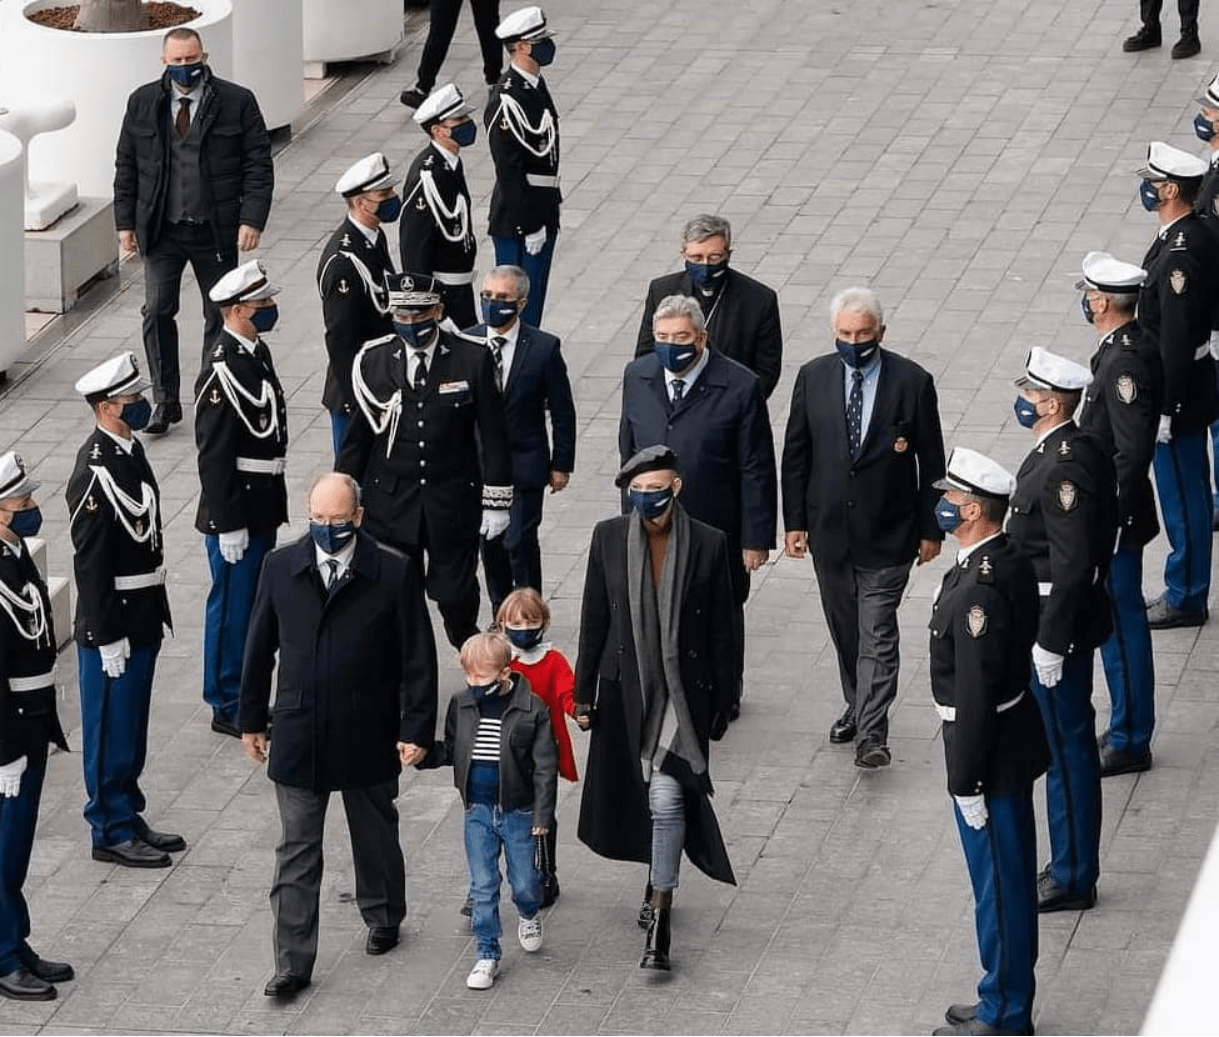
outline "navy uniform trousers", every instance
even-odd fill
[[[30,915],[23,891],[33,844],[46,768],[48,749],[46,739],[38,739],[38,749],[27,753],[27,766],[21,778],[20,792],[15,798],[0,797],[0,975],[8,975],[24,965],[21,952],[31,953],[27,941],[31,930]]]
[[[541,326],[551,267],[558,231],[550,231],[544,244],[537,254],[530,254],[525,246],[524,236],[510,237],[491,236],[497,265],[514,265],[523,269],[528,276],[530,287],[527,304],[520,314],[521,321],[536,328]]]
[[[1142,593],[1143,546],[1118,548],[1110,564],[1107,587],[1112,605],[1113,633],[1101,647],[1101,656],[1111,700],[1108,743],[1114,750],[1141,752],[1149,747],[1155,723],[1155,682],[1151,634]]]
[[[1175,608],[1197,613],[1206,608],[1209,594],[1212,547],[1212,500],[1207,450],[1208,430],[1204,428],[1174,434],[1169,444],[1156,443],[1153,467],[1163,523],[1171,547],[1164,570],[1166,600]]]

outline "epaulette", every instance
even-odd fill
[[[1060,463],[1065,462],[1070,462],[1073,458],[1073,450],[1071,440],[1064,438],[1060,443],[1057,449],[1057,458]]]
[[[984,554],[979,561],[977,583],[988,585],[993,585],[995,581],[994,576],[994,566],[992,558],[989,554]]]
[[[1188,251],[1188,246],[1185,231],[1182,229],[1177,232],[1169,246],[1169,251]]]

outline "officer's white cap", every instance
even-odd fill
[[[469,114],[475,109],[465,99],[459,89],[454,84],[449,83],[432,92],[416,109],[412,117],[416,123],[421,126],[451,118],[458,118]]]
[[[1209,169],[1208,162],[1190,153],[1160,141],[1154,141],[1148,147],[1147,163],[1137,171],[1137,175],[1148,180],[1187,179],[1202,177]]]
[[[1089,369],[1078,363],[1039,347],[1033,347],[1026,362],[1026,374],[1015,380],[1017,386],[1064,392],[1079,392],[1092,382],[1092,376]]]
[[[345,198],[395,185],[399,180],[391,171],[388,161],[383,153],[375,152],[353,163],[339,179],[335,187],[336,192]]]
[[[270,282],[263,264],[260,260],[250,260],[225,274],[216,283],[209,292],[210,299],[221,307],[229,306],[237,303],[257,301],[270,298],[279,293],[282,288]]]
[[[521,40],[530,41],[551,37],[554,33],[548,26],[544,11],[538,6],[529,6],[513,12],[505,17],[496,28],[496,36],[506,44]]]
[[[1084,258],[1081,267],[1083,278],[1075,283],[1076,290],[1090,289],[1118,294],[1134,292],[1142,285],[1148,273],[1139,266],[1119,260],[1110,253],[1101,251],[1089,251]]]
[[[12,450],[0,455],[0,500],[26,497],[39,487],[40,483],[29,478],[23,459]]]
[[[1212,109],[1219,109],[1219,74],[1217,74],[1208,85],[1203,95],[1196,99],[1197,103],[1204,107]]]
[[[90,370],[75,383],[75,388],[90,404],[120,396],[141,393],[148,385],[141,378],[138,363],[132,351],[125,351],[117,356],[107,360]]]
[[[954,447],[948,460],[945,477],[932,484],[938,489],[955,489],[975,495],[996,498],[1008,498],[1014,492],[1016,480],[1009,471],[985,455],[968,448]]]

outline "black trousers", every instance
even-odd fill
[[[1178,0],[1177,5],[1180,21],[1182,35],[1189,32],[1196,33],[1199,7],[1199,0]],[[1155,26],[1160,25],[1160,16],[1164,0],[1140,0],[1140,16],[1144,25]]]
[[[493,617],[502,601],[516,588],[530,587],[542,593],[542,573],[540,547],[538,535],[543,510],[544,490],[514,488],[507,532],[492,540],[482,539],[481,550],[485,580]]]
[[[425,92],[432,91],[455,32],[463,0],[431,0],[429,31],[421,56],[416,79],[416,86]],[[485,83],[494,84],[502,74],[505,50],[503,45],[496,37],[495,30],[500,20],[498,0],[469,0],[483,58]]]
[[[143,339],[155,403],[178,402],[180,398],[179,338],[176,317],[179,309],[182,274],[188,262],[194,273],[202,299],[204,330],[201,353],[205,353],[222,328],[223,321],[219,309],[208,297],[208,293],[221,276],[237,266],[236,239],[222,248],[217,247],[213,228],[209,224],[195,225],[164,223],[160,237],[144,256],[145,300],[143,308]]]

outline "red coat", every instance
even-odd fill
[[[514,658],[510,667],[527,678],[535,694],[542,699],[548,708],[558,749],[558,773],[566,779],[573,782],[579,780],[572,746],[565,716],[574,716],[574,675],[569,663],[558,649],[551,649],[537,663],[529,664]]]

